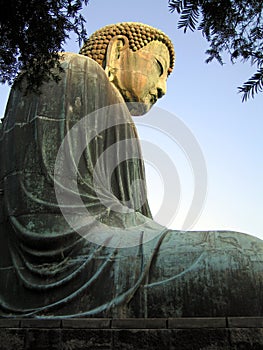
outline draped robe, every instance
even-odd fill
[[[41,94],[26,94],[14,86],[11,92],[1,130],[0,147],[1,152],[0,193],[1,256],[0,271],[0,307],[2,316],[66,317],[81,316],[141,317],[246,315],[262,315],[262,261],[263,253],[262,242],[257,238],[234,232],[191,232],[171,231],[153,222],[147,200],[145,178],[140,146],[133,121],[120,93],[109,81],[103,69],[94,61],[82,55],[67,53],[61,60],[64,71],[58,84],[51,81],[42,85]],[[248,294],[251,302],[243,304]],[[110,148],[112,153],[105,153]]]

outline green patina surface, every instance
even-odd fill
[[[44,84],[40,95],[27,94],[13,87],[0,131],[0,153],[1,159],[0,182],[1,225],[0,248],[0,303],[1,315],[10,317],[49,316],[59,317],[82,316],[123,317],[146,317],[263,316],[263,242],[255,237],[236,232],[224,231],[195,232],[171,231],[153,222],[147,201],[142,201],[146,196],[145,176],[139,141],[130,112],[125,103],[131,101],[124,89],[125,81],[131,71],[124,71],[128,61],[142,68],[142,56],[152,57],[151,52],[158,52],[159,57],[162,43],[151,43],[135,53],[127,46],[124,60],[119,61],[111,74],[92,59],[78,54],[64,54],[62,65],[64,69],[59,83],[51,82]],[[113,163],[118,165],[112,174],[112,158],[108,157],[100,166],[97,186],[93,185],[97,161],[104,152],[115,144]],[[139,97],[148,85],[143,81],[130,79],[129,84]],[[63,158],[58,157],[60,147],[66,135],[70,134]],[[122,46],[116,45],[116,39],[110,49],[113,56]],[[80,207],[74,184],[74,176],[82,203]],[[84,148],[81,157],[75,161],[81,144]],[[144,101],[147,106],[155,102],[147,97]],[[58,202],[58,193],[63,195],[65,202]],[[123,161],[122,155],[129,155],[128,160]],[[170,60],[167,51],[163,59]],[[102,118],[97,111],[103,108]],[[158,96],[158,83],[154,87]],[[74,128],[81,121],[80,128]],[[123,68],[123,73],[115,73]],[[70,219],[65,218],[65,211]]]

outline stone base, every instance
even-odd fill
[[[178,349],[187,350],[226,350],[230,349],[247,350],[258,350],[263,349],[263,318],[243,317],[229,317],[227,318],[190,318],[148,319],[61,319],[0,319],[0,350],[38,350],[42,349],[53,350],[80,350],[95,349],[128,350]]]

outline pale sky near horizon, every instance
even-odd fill
[[[255,72],[255,67],[250,67],[249,63],[244,64],[240,63],[233,65],[226,59],[226,64],[222,67],[216,62],[205,64],[205,51],[208,47],[206,40],[202,38],[201,33],[185,33],[177,29],[177,15],[169,13],[168,2],[164,0],[136,0],[130,1],[110,0],[91,0],[83,12],[89,34],[108,24],[126,21],[142,22],[158,28],[165,32],[171,39],[174,45],[176,53],[176,61],[174,70],[168,80],[167,94],[156,105],[166,110],[182,120],[196,138],[202,150],[206,162],[208,177],[208,185],[206,202],[198,221],[191,229],[196,230],[234,230],[254,235],[263,239],[263,166],[262,162],[263,140],[262,134],[263,128],[263,117],[262,113],[263,93],[245,103],[241,103],[241,95],[237,93],[237,88]],[[180,229],[191,198],[193,185],[191,177],[191,170],[187,169],[187,164],[178,170],[182,187],[182,194],[181,205],[171,228]],[[150,170],[148,188],[151,206],[154,212],[161,201],[162,191],[160,178]],[[0,110],[3,117],[9,90],[8,86],[0,86],[1,91]],[[79,52],[79,48],[75,36],[65,44],[65,51]],[[170,151],[168,146],[166,153]]]

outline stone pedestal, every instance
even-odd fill
[[[263,318],[243,317],[228,317],[226,318],[201,318],[137,319],[61,319],[0,319],[0,350],[79,350],[95,349],[126,350],[152,350],[156,349],[185,350],[233,350],[255,350],[263,349]]]

